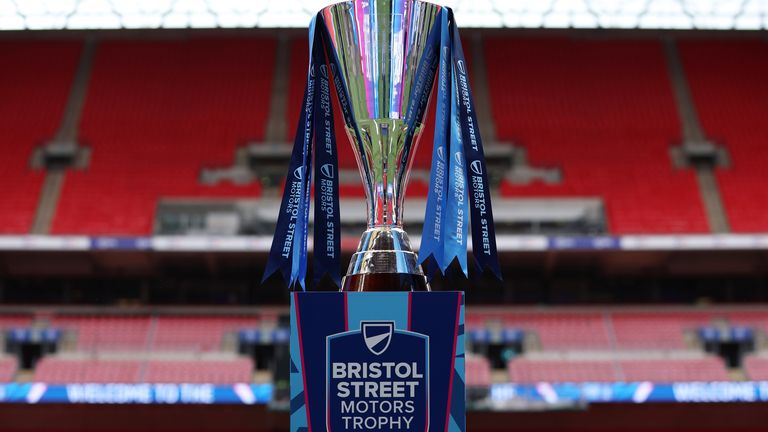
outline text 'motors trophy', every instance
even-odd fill
[[[346,125],[350,136],[366,194],[368,226],[352,259],[343,282],[343,290],[367,291],[430,290],[403,226],[403,204],[408,177],[417,142],[422,130],[423,112],[410,127],[406,121],[406,113],[412,100],[419,63],[428,48],[428,35],[439,22],[440,6],[417,0],[373,0],[369,2],[349,1],[324,8],[320,14],[330,35],[329,49],[336,54],[344,81],[355,123]],[[434,69],[427,80],[431,88],[434,78]]]

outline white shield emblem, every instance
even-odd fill
[[[379,355],[386,351],[391,342],[394,328],[394,322],[388,321],[390,322],[361,322],[361,328],[365,343],[369,351],[375,355]]]

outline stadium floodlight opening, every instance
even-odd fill
[[[230,28],[305,28],[315,10],[334,2],[326,0],[295,0],[280,2],[265,0],[0,0],[0,31],[27,30],[127,29]],[[498,28],[573,28],[644,29],[733,30],[768,30],[768,0],[445,0],[436,2],[455,8],[463,27]]]

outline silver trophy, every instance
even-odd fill
[[[440,6],[418,0],[353,0],[326,7],[320,13],[330,35],[329,50],[335,51],[341,70],[337,72],[343,77],[356,124],[346,124],[366,192],[368,226],[352,259],[343,283],[343,290],[370,291],[430,290],[402,222],[404,197],[412,161],[423,125],[423,115],[415,124],[415,131],[409,136],[405,120],[418,65],[427,48],[427,39],[434,26],[439,24]]]

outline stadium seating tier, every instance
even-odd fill
[[[262,38],[206,39],[191,38],[182,40],[146,41],[105,41],[98,45],[80,129],[81,141],[92,148],[90,166],[84,171],[70,171],[66,178],[52,231],[59,234],[151,234],[157,202],[164,198],[188,199],[255,198],[261,193],[259,184],[240,186],[227,183],[214,186],[202,185],[198,180],[203,166],[232,166],[236,148],[252,141],[262,141],[269,108],[270,90],[274,69],[275,40]]]
[[[731,229],[736,232],[764,232],[768,230],[768,173],[765,168],[768,164],[768,152],[765,147],[768,142],[768,124],[765,119],[768,108],[768,57],[768,43],[763,40],[696,40],[680,42],[680,53],[702,127],[708,138],[725,147],[730,155],[731,166],[717,170],[718,184]]]
[[[558,38],[516,38],[496,36],[487,38],[485,44],[486,58],[492,108],[498,139],[526,148],[529,163],[535,166],[560,167],[563,183],[556,185],[535,184],[521,185],[504,182],[501,189],[503,195],[511,197],[602,197],[605,204],[609,231],[617,234],[640,233],[687,233],[708,232],[708,225],[700,199],[694,173],[689,170],[675,170],[670,162],[669,148],[680,139],[680,128],[661,43],[655,41],[562,39]]]
[[[169,361],[165,360],[150,360],[146,361],[130,360],[92,360],[62,359],[51,357],[41,360],[35,370],[34,381],[53,384],[82,383],[193,383],[228,384],[250,382],[254,363],[248,359],[239,359],[218,361],[202,360]]]
[[[34,149],[53,140],[60,124],[81,49],[81,43],[75,41],[23,40],[7,39],[0,42],[0,57],[5,65],[14,65],[0,68],[0,146],[2,153],[0,160],[0,173],[3,183],[0,193],[0,234],[17,234],[28,233],[31,229],[45,172],[32,170],[31,163]]]

